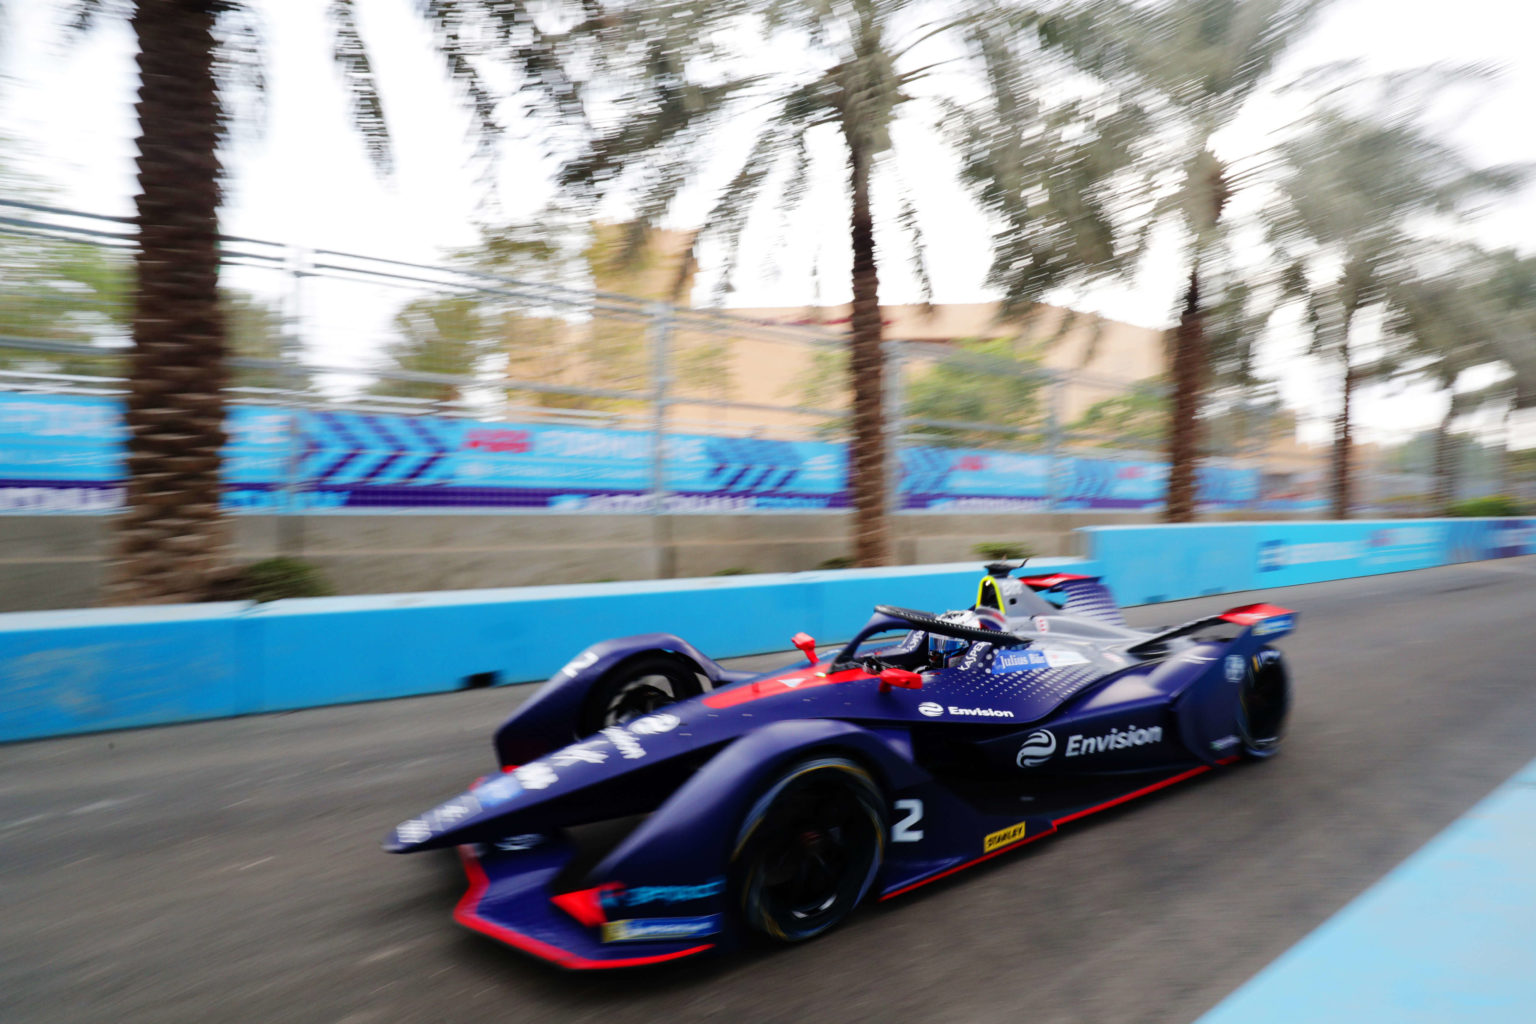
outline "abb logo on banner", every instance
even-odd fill
[[[986,459],[982,456],[973,455],[959,458],[955,464],[955,470],[961,472],[980,472],[986,470]]]
[[[533,442],[531,432],[523,430],[472,429],[467,432],[463,447],[467,449],[474,449],[492,452],[515,453],[526,453],[532,450]]]

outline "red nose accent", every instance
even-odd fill
[[[607,883],[597,887],[555,895],[550,901],[584,926],[594,927],[606,923],[606,913],[602,905],[601,897],[604,892],[623,888],[617,883]]]
[[[814,638],[804,632],[797,632],[792,638],[793,645],[804,653],[813,666],[817,663]]]

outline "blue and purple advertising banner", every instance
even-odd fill
[[[649,432],[233,405],[224,465],[226,503],[233,511],[348,511],[533,509],[551,511],[644,512],[653,510],[653,444]],[[939,511],[1037,511],[1045,509],[1150,509],[1162,504],[1167,466],[1154,462],[1074,458],[1051,460],[1048,455],[909,446],[900,452],[902,508]],[[121,447],[124,434],[119,403],[106,398],[20,394],[0,396],[0,512],[111,512],[121,503]],[[845,450],[841,443],[667,434],[662,445],[665,508],[674,512],[729,512],[844,508],[848,505]],[[1259,482],[1257,470],[1206,467],[1200,479],[1201,501],[1213,507],[1243,506],[1256,500]]]

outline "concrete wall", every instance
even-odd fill
[[[236,603],[28,612],[0,615],[0,742],[65,734],[449,691],[482,681],[512,683],[548,679],[573,655],[600,639],[649,632],[680,633],[709,655],[719,658],[783,650],[796,630],[810,631],[823,650],[855,633],[878,602],[921,607],[964,605],[973,597],[980,570],[975,561],[961,564],[697,579],[288,600],[259,605]],[[1055,570],[1083,569],[1084,564],[1057,560]]]
[[[839,513],[675,516],[502,514],[386,515],[330,515],[293,518],[241,514],[229,520],[238,559],[257,560],[285,550],[320,565],[342,594],[372,594],[702,576],[735,569],[761,573],[807,571],[852,552],[851,518]],[[54,515],[50,516],[0,516],[0,611],[76,608],[95,605],[110,541],[107,517]],[[906,513],[893,517],[897,565],[930,564],[977,559],[972,547],[981,542],[1023,543],[1040,556],[1077,556],[1072,530],[1081,526],[1147,523],[1153,518],[1144,513],[1081,513],[1003,515]],[[1283,518],[1274,515],[1224,514],[1218,520]]]
[[[976,560],[945,565],[276,601],[260,605],[236,603],[0,614],[0,741],[438,692],[493,682],[520,682],[547,678],[570,656],[598,639],[645,632],[677,632],[716,658],[781,650],[795,630],[807,630],[825,647],[853,635],[877,602],[935,610],[969,604],[981,571]],[[1097,561],[1042,560],[1042,570],[1100,574],[1122,604],[1130,604],[1406,570],[1484,558],[1516,557],[1536,552],[1536,518],[1104,527],[1085,531]]]

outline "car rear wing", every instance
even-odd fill
[[[1040,593],[1057,593],[1062,594],[1061,611],[1070,614],[1085,616],[1116,626],[1125,626],[1126,622],[1110,591],[1098,576],[1069,573],[1055,573],[1050,575],[1023,577],[1019,580],[1033,591]]]
[[[1217,615],[1199,618],[1156,634],[1127,648],[1127,653],[1138,656],[1159,654],[1169,641],[1181,637],[1189,636],[1220,625],[1235,625],[1242,628],[1238,636],[1250,634],[1256,637],[1278,638],[1295,630],[1296,613],[1291,610],[1264,603],[1235,607]]]

